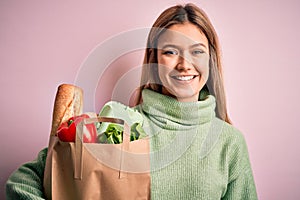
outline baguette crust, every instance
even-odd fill
[[[56,95],[53,111],[51,135],[56,135],[57,130],[60,124],[66,121],[73,116],[77,116],[82,114],[83,106],[83,90],[80,88],[76,86],[68,84],[63,84],[58,87],[58,89]]]

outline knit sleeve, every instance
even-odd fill
[[[237,133],[237,136],[231,150],[230,159],[231,161],[229,169],[229,180],[226,193],[222,200],[257,200],[257,195],[253,175],[249,158],[247,146],[243,136],[239,133]]]
[[[23,165],[13,173],[11,175],[8,180],[6,184],[6,199],[9,200],[29,200],[27,199],[38,200],[45,199],[43,191],[43,181],[44,171],[47,154],[47,148],[46,148],[39,152],[37,159],[34,160]]]

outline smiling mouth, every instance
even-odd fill
[[[197,77],[199,75],[189,75],[187,76],[171,76],[172,78],[180,81],[189,81]]]

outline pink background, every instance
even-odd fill
[[[34,159],[39,151],[47,146],[51,123],[53,104],[57,86],[62,83],[74,83],[81,65],[95,47],[108,38],[120,33],[143,27],[150,27],[161,11],[172,5],[186,2],[177,0],[151,1],[127,0],[125,4],[114,1],[46,1],[30,0],[24,1],[0,0],[0,81],[1,93],[0,108],[2,115],[0,119],[0,174],[0,199],[4,199],[4,185],[10,173],[24,162]],[[258,193],[259,199],[300,199],[300,147],[299,142],[300,127],[297,120],[300,109],[299,71],[300,22],[300,2],[296,0],[268,0],[246,1],[233,0],[221,1],[214,0],[204,1],[193,1],[206,11],[218,32],[223,52],[223,59],[229,111],[234,124],[243,132],[247,141]],[[121,71],[140,64],[142,60],[142,52],[137,51],[123,56],[111,64],[117,66],[124,66]],[[97,113],[102,104],[110,98],[109,90],[100,85],[104,92],[96,95],[98,99],[95,105]],[[116,74],[106,76],[106,81],[115,82],[120,75],[117,70]]]

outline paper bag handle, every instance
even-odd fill
[[[83,143],[83,126],[87,124],[90,124],[98,122],[107,122],[120,124],[124,126],[123,135],[123,140],[121,144],[120,169],[119,167],[119,178],[123,178],[121,177],[125,174],[122,173],[122,168],[124,161],[124,159],[123,152],[129,150],[130,137],[130,130],[128,125],[124,120],[116,118],[104,117],[99,117],[95,118],[86,118],[82,121],[76,126],[75,150],[75,159],[74,174],[74,178],[77,179],[81,180],[82,179],[83,167],[83,150],[84,152]]]

